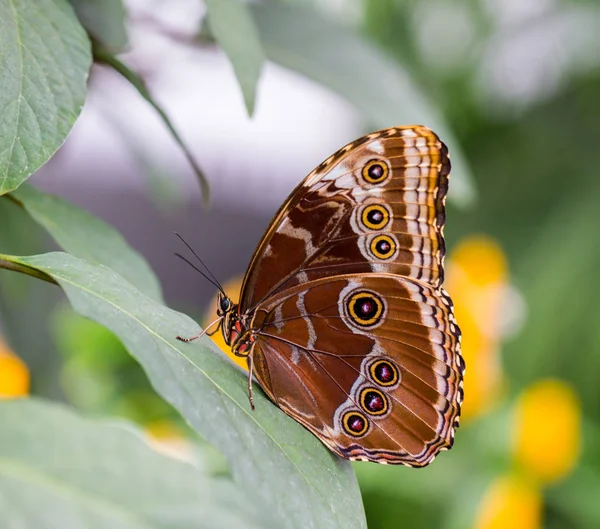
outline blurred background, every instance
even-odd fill
[[[600,140],[600,2],[580,0],[274,0],[253,10],[269,58],[259,82],[255,114],[249,118],[231,66],[203,24],[205,9],[200,0],[130,0],[126,2],[130,47],[121,59],[142,75],[206,174],[211,186],[211,208],[203,208],[198,182],[176,144],[150,106],[115,72],[99,65],[92,70],[88,102],[65,146],[32,180],[36,186],[70,200],[111,223],[147,258],[162,282],[166,303],[203,321],[214,312],[213,287],[172,255],[183,248],[172,232],[179,231],[235,295],[250,258],[272,215],[297,183],[320,162],[349,141],[378,128],[417,122],[432,127],[449,146],[454,165],[445,234],[448,244],[446,288],[454,298],[467,366],[464,413],[454,449],[423,470],[356,464],[370,528],[600,528],[600,285],[600,164],[595,159]],[[191,457],[186,426],[151,389],[143,373],[110,332],[74,314],[56,287],[6,272],[0,275],[0,394],[13,395],[28,393],[68,401],[91,414],[124,416],[139,422],[158,440],[181,457]],[[55,248],[45,233],[11,202],[0,202],[0,223],[7,253],[40,253]],[[203,460],[211,472],[228,472],[212,455]]]

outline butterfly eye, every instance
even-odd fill
[[[346,432],[352,436],[356,437],[360,437],[364,435],[367,431],[369,427],[368,419],[362,414],[354,411],[350,411],[345,414],[342,421],[343,427]]]
[[[369,414],[378,416],[383,415],[388,411],[389,407],[388,401],[385,395],[381,391],[374,388],[366,388],[361,391],[360,396],[360,403],[363,410]]]
[[[385,235],[374,237],[370,244],[370,248],[371,254],[375,257],[379,259],[386,260],[391,258],[395,254],[397,246],[396,242],[391,236]]]
[[[230,309],[232,304],[229,298],[225,297],[222,297],[220,301],[220,308],[222,312],[228,312]]]
[[[387,208],[381,205],[371,205],[364,208],[361,217],[362,223],[366,228],[374,230],[379,230],[385,227],[388,223],[390,219],[390,214]]]
[[[364,166],[362,171],[362,175],[365,181],[372,184],[380,184],[388,177],[389,173],[389,168],[387,164],[381,160],[371,160]]]

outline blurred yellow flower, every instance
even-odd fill
[[[542,498],[539,489],[533,484],[518,476],[504,476],[494,480],[486,492],[480,506],[474,525],[475,529],[537,529],[541,527],[542,515]]]
[[[6,343],[0,337],[0,398],[10,398],[28,395],[30,384],[30,376],[29,371],[25,363],[11,351]]]
[[[231,351],[231,348],[226,344],[220,330],[218,332],[211,336],[216,345],[239,366],[246,370],[247,370],[247,359],[235,356]],[[238,303],[243,279],[242,277],[236,277],[224,283],[223,287],[225,292],[229,296],[233,303]],[[204,319],[203,324],[206,328],[217,316],[216,312],[217,308],[217,294],[215,294],[208,306]]]
[[[501,248],[494,240],[485,236],[472,236],[465,239],[457,246],[448,259],[447,289],[453,298],[456,318],[462,331],[462,351],[466,365],[464,386],[465,396],[462,411],[463,418],[471,418],[487,411],[498,398],[502,390],[503,380],[499,354],[501,310],[505,304],[508,282],[507,261]]]
[[[581,406],[573,389],[563,381],[546,379],[535,383],[527,388],[519,398],[517,403],[514,436],[514,453],[516,461],[533,476],[543,482],[551,482],[562,478],[572,470],[579,456],[581,431]]]
[[[189,441],[175,424],[167,420],[159,420],[148,423],[144,429],[149,438],[151,446],[157,451],[166,455],[188,462],[194,462],[194,455],[192,447]]]

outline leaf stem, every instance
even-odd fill
[[[206,177],[173,125],[170,119],[165,112],[154,99],[150,93],[143,79],[122,62],[114,55],[104,48],[97,42],[93,41],[92,47],[94,59],[97,63],[104,64],[112,68],[128,81],[155,110],[158,114],[172,135],[177,144],[180,146],[185,157],[198,178],[202,193],[204,205],[208,205],[210,196],[209,186]]]
[[[0,268],[2,268],[22,273],[48,282],[54,284],[58,285],[57,281],[56,281],[49,275],[37,269],[28,266],[18,262],[14,261],[15,258],[7,255],[0,254]]]

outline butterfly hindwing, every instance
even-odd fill
[[[281,292],[257,307],[252,324],[256,338],[253,351],[257,378],[277,405],[316,434],[334,451],[343,457],[417,466],[427,465],[441,449],[451,446],[462,399],[462,376],[464,365],[460,356],[460,332],[453,317],[451,301],[443,291],[410,279],[388,274],[369,273],[340,276],[316,280]]]

